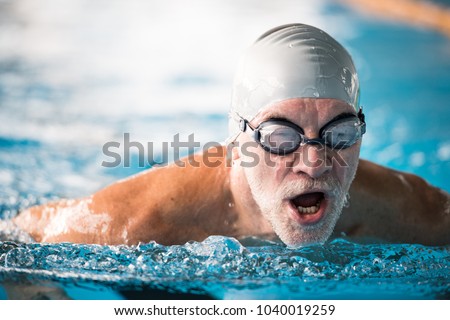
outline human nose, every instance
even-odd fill
[[[294,173],[299,174],[303,173],[306,174],[312,178],[317,178],[330,171],[331,169],[331,161],[327,161],[327,156],[325,150],[325,146],[322,144],[304,144],[306,145],[301,145],[295,153],[294,161],[292,166]]]

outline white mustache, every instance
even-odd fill
[[[339,181],[335,178],[329,176],[327,177],[320,177],[316,179],[307,178],[303,179],[297,179],[292,181],[288,181],[279,188],[279,193],[278,193],[281,198],[291,198],[303,193],[313,190],[320,190],[325,193],[329,197],[333,198],[343,196],[344,192],[343,191],[342,186]]]

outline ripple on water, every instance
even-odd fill
[[[135,246],[106,246],[64,243],[51,244],[0,242],[0,280],[27,281],[32,282],[46,280],[66,283],[95,283],[116,288],[130,288],[137,289],[146,287],[163,288],[185,292],[198,291],[209,292],[221,297],[234,290],[240,294],[244,292],[273,289],[284,297],[297,293],[334,294],[339,287],[339,292],[363,289],[364,285],[380,289],[380,284],[384,284],[386,290],[405,290],[408,286],[419,294],[446,295],[450,294],[450,248],[403,244],[380,244],[362,245],[339,239],[324,245],[311,245],[296,249],[289,249],[282,245],[244,246],[234,238],[212,236],[201,242],[189,242],[184,245],[165,246],[152,242]],[[426,291],[421,293],[416,290]]]

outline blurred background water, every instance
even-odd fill
[[[359,72],[361,83],[361,102],[365,109],[368,131],[363,140],[362,157],[393,168],[418,174],[433,184],[450,192],[450,39],[438,31],[397,21],[379,18],[356,11],[341,2],[329,0],[233,1],[219,1],[193,0],[188,3],[180,0],[161,1],[77,0],[0,0],[0,218],[11,218],[22,208],[56,198],[85,196],[118,179],[140,171],[135,154],[130,167],[104,168],[101,163],[109,160],[102,152],[102,146],[109,141],[122,142],[124,132],[130,133],[131,140],[143,143],[153,142],[158,154],[164,140],[170,142],[178,132],[184,141],[192,132],[198,142],[223,141],[227,138],[227,117],[233,73],[243,50],[266,30],[281,24],[300,22],[317,26],[339,40],[352,54]],[[448,252],[446,261],[443,269],[448,270]],[[445,0],[436,2],[448,7]]]

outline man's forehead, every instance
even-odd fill
[[[260,111],[255,120],[263,121],[270,118],[283,118],[287,119],[294,116],[302,114],[306,115],[311,114],[311,111],[319,113],[325,116],[333,116],[343,112],[355,113],[354,108],[344,101],[336,99],[325,99],[303,98],[293,98],[295,99],[284,100],[269,106]]]

